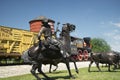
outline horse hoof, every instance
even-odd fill
[[[49,73],[52,73],[50,70]]]
[[[45,80],[54,80],[56,79],[48,78]]]
[[[75,79],[75,77],[73,76],[69,77],[72,79]]]
[[[91,72],[89,69],[88,72]]]
[[[77,74],[79,74],[79,71],[76,71]]]
[[[37,80],[42,80],[39,78],[37,78]]]
[[[99,72],[102,72],[100,69]]]

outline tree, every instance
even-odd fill
[[[92,51],[95,52],[107,52],[111,51],[111,48],[109,44],[103,39],[99,38],[93,38],[91,41],[92,47]]]

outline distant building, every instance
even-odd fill
[[[36,18],[30,21],[29,20],[30,27],[30,31],[33,32],[39,32],[40,28],[41,30],[42,22],[40,22],[44,19],[48,19],[49,21],[50,26],[51,24],[52,33],[54,33],[54,25],[55,21],[51,19],[47,18],[44,16],[40,16]]]

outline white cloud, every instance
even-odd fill
[[[120,28],[120,22],[116,23],[110,22],[111,24],[115,26]]]
[[[112,41],[114,42],[109,43],[112,49],[112,50],[120,52],[120,42],[116,41]]]
[[[120,41],[120,35],[117,35],[113,36],[113,39],[118,40]]]
[[[116,35],[119,31],[117,29],[107,32],[106,32],[103,34],[109,37]]]
[[[109,43],[107,44],[111,44],[110,45],[112,49],[112,50],[119,51],[120,53],[120,31],[118,30],[114,30],[109,32],[104,33],[104,37],[108,40],[105,40]]]
[[[107,26],[104,27],[108,26],[112,26],[107,29],[109,30],[105,30],[104,34],[103,32],[103,36],[110,46],[111,46],[112,50],[119,51],[120,53],[120,22],[116,22],[110,21],[111,22],[104,24],[106,23],[102,22],[100,23]]]
[[[115,40],[119,40],[120,42],[120,33],[119,35],[120,32],[118,30],[114,30],[108,33],[104,33],[105,36],[111,38]]]

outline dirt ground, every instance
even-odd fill
[[[31,66],[32,65],[17,65],[13,66],[0,66],[0,78],[8,77],[13,76],[22,75],[26,74],[30,74]],[[89,63],[88,61],[84,62],[77,62],[77,67],[79,68],[88,67]],[[67,70],[66,65],[64,63],[60,63],[59,65],[58,63],[58,69],[56,70]],[[43,65],[42,69],[44,72],[48,72],[49,70],[49,65]],[[71,63],[70,64],[71,69],[74,69],[74,65],[75,64]],[[55,66],[53,66],[52,69],[55,69]]]

